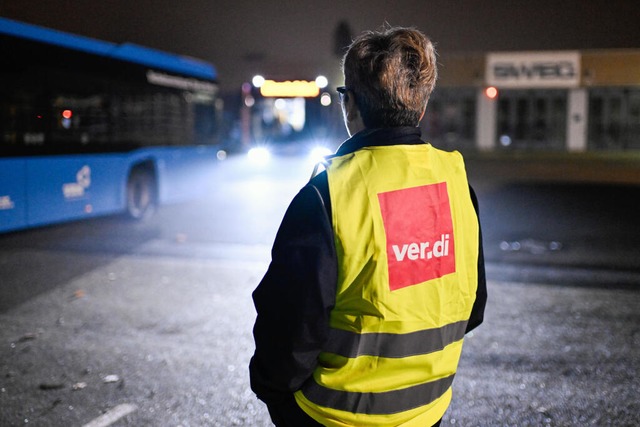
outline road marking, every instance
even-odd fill
[[[96,418],[88,423],[83,425],[83,427],[105,427],[109,426],[117,421],[121,418],[137,410],[139,408],[135,405],[131,404],[121,404],[111,409],[99,417]]]

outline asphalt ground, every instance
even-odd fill
[[[0,315],[0,426],[82,426],[115,409],[135,408],[111,426],[271,426],[265,407],[249,389],[247,366],[253,347],[251,329],[255,316],[250,295],[267,266],[267,260],[252,260],[241,262],[229,259],[178,259],[149,255],[126,256],[111,261]],[[467,338],[454,387],[454,399],[442,425],[483,426],[637,426],[640,415],[640,354],[640,294],[636,290],[527,284],[490,280],[485,323]],[[34,262],[62,262],[65,254],[26,253]],[[78,263],[96,255],[74,255]],[[171,242],[150,242],[159,245]]]
[[[137,250],[87,251],[83,244],[53,250],[37,242],[4,251],[0,247],[0,272],[3,280],[20,281],[12,272],[31,267],[24,280],[46,284],[48,276],[57,285],[0,311],[0,426],[271,426],[266,410],[249,389],[247,366],[253,349],[251,330],[255,316],[250,296],[268,265],[268,244],[208,244],[179,239],[151,234]],[[467,338],[454,389],[454,399],[442,425],[483,426],[636,426],[640,417],[638,372],[640,368],[640,294],[636,275],[624,275],[625,287],[609,273],[576,267],[572,280],[555,268],[553,281],[540,275],[541,266],[552,264],[556,254],[549,254],[535,265],[518,263],[519,253],[498,253],[487,263],[489,296],[485,322]],[[552,166],[533,165],[526,159],[491,166],[489,159],[479,166],[473,158],[468,165],[472,179],[482,174],[484,190],[501,184],[512,173],[515,180],[557,182],[591,182],[604,166],[570,167],[556,159]],[[628,166],[610,168],[609,181],[633,185],[635,163],[622,160]],[[528,269],[535,272],[523,282],[510,279]],[[105,415],[112,417],[108,424],[99,424]],[[633,257],[623,263],[633,267]],[[574,170],[574,174],[561,174],[563,170]],[[594,161],[585,157],[583,166]],[[574,157],[563,160],[574,165]]]

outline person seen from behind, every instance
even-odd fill
[[[326,162],[326,170],[314,176],[292,201],[284,217],[273,245],[271,265],[253,294],[257,316],[254,328],[255,353],[250,362],[251,388],[266,405],[275,426],[438,426],[452,399],[452,384],[461,354],[464,335],[482,323],[487,295],[477,200],[467,180],[463,158],[458,152],[444,152],[421,140],[420,123],[437,78],[436,55],[431,41],[416,29],[395,27],[361,34],[351,44],[343,60],[345,86],[337,89],[341,95],[344,120],[350,136]]]

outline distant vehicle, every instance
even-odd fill
[[[320,75],[313,80],[304,80],[296,79],[280,81],[273,80],[257,75],[252,79],[252,83],[244,83],[241,88],[241,103],[238,134],[242,148],[247,149],[252,160],[264,161],[267,153],[283,155],[307,155],[317,157],[318,149],[331,150],[346,138],[341,116],[340,107],[335,102],[338,93],[330,94],[328,78]]]
[[[161,204],[183,200],[195,196],[207,185],[207,175],[216,160],[220,111],[216,69],[208,63],[127,43],[115,44],[0,18],[0,153],[0,232],[21,229],[63,221],[121,212],[138,219],[147,217]]]

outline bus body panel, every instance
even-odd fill
[[[27,194],[25,177],[26,175],[26,160],[21,158],[0,158],[0,231],[22,228],[26,226],[27,204]]]
[[[28,225],[37,225],[66,220],[76,219],[115,212],[123,209],[122,200],[122,185],[120,177],[124,176],[126,163],[117,155],[51,156],[27,159]]]
[[[216,161],[216,150],[211,147],[158,147],[136,150],[129,153],[82,155],[66,155],[0,159],[0,232],[65,221],[122,212],[126,209],[127,180],[133,169],[144,164],[152,164],[158,189],[158,200],[160,204],[176,203],[200,197],[211,188],[213,171]]]

